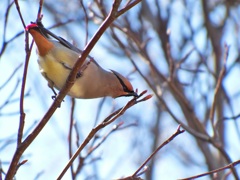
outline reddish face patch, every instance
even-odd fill
[[[36,27],[38,27],[38,25],[34,23],[30,24],[24,29],[27,31],[28,31],[33,28]]]

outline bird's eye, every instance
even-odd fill
[[[117,75],[119,74],[117,74],[113,71],[112,71],[114,74],[118,79],[123,88],[124,92],[131,92],[125,84],[123,80]]]

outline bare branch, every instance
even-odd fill
[[[18,1],[19,0],[14,0],[15,4],[17,10],[22,23],[22,24],[24,28],[24,30],[26,26],[24,21],[22,15]]]
[[[240,160],[239,160],[237,161],[236,161],[232,163],[230,163],[230,164],[223,167],[219,168],[215,170],[214,170],[204,173],[194,176],[186,178],[180,179],[181,180],[190,180],[195,179],[209,175],[222,171],[228,169],[232,168],[237,165],[240,164]]]
[[[218,96],[218,92],[220,91],[221,86],[226,70],[226,64],[228,56],[229,48],[229,46],[225,45],[225,56],[223,62],[223,66],[218,79],[215,90],[214,95],[214,96],[211,109],[210,111],[209,118],[212,124],[212,126],[215,127],[214,118],[214,114],[215,110],[216,102]],[[212,128],[214,129],[216,128]]]
[[[17,146],[19,147],[21,145],[22,139],[25,120],[24,103],[24,99],[25,89],[27,74],[29,61],[30,59],[31,52],[33,45],[33,40],[32,42],[29,49],[28,38],[28,33],[26,33],[26,42],[25,46],[26,54],[25,62],[23,74],[22,84],[20,98],[20,117],[18,133]]]
[[[147,96],[137,101],[137,99],[141,97],[142,95],[146,93],[146,91],[144,91],[138,96],[140,97],[135,97],[131,100],[123,107],[113,113],[106,118],[105,119],[105,120],[94,128],[92,130],[88,135],[83,142],[79,147],[75,153],[71,158],[60,174],[57,179],[60,180],[64,175],[68,169],[72,164],[74,160],[78,157],[80,153],[83,149],[89,142],[99,130],[105,127],[114,121],[120,116],[124,114],[125,111],[134,105],[139,104],[137,103],[145,101],[149,99],[149,96]]]
[[[156,155],[156,153],[170,142],[176,137],[180,134],[181,134],[186,131],[185,130],[181,130],[181,125],[179,125],[175,133],[172,135],[157,148],[146,160],[135,172],[134,174],[128,177],[119,179],[120,180],[126,180],[130,179],[139,178],[139,177],[142,173],[146,171],[147,168],[143,168],[146,167],[147,163]],[[142,170],[144,171],[141,171]]]
[[[121,1],[115,0],[112,6],[112,7],[111,11],[106,19],[99,28],[95,35],[93,37],[87,45],[83,51],[77,62],[75,63],[74,67],[71,72],[64,87],[62,89],[49,109],[40,122],[30,135],[20,144],[22,136],[22,133],[24,121],[24,114],[21,115],[21,119],[18,136],[18,143],[19,145],[14,155],[6,176],[6,179],[12,179],[16,171],[17,164],[22,154],[37,136],[41,131],[55,111],[60,105],[67,93],[73,85],[75,81],[76,76],[80,67],[81,67],[84,62],[84,61],[94,46],[108,27],[109,27],[116,18],[122,14],[118,14],[118,8],[120,4]],[[16,0],[16,5],[18,9],[20,15],[21,17],[20,8]],[[129,9],[131,8],[127,7],[125,11]],[[64,173],[64,172],[59,176],[61,177]],[[22,21],[24,24],[23,20]],[[25,28],[25,23],[24,26]]]
[[[70,123],[68,137],[68,144],[69,158],[71,158],[72,154],[72,133],[74,125],[74,113],[75,103],[75,99],[73,98],[71,98],[71,108],[70,119]],[[72,179],[74,179],[74,172],[73,165],[70,167]]]

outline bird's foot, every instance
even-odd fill
[[[83,74],[84,70],[87,69],[88,66],[91,62],[91,60],[89,61],[85,64],[81,66],[81,69],[80,67],[78,74],[77,72],[76,78],[80,78]]]
[[[52,95],[54,96],[51,96],[52,100],[55,100],[56,99],[56,95]]]
[[[79,71],[76,76],[76,78],[80,78],[82,75],[83,74],[82,71]]]
[[[56,100],[56,95],[51,96],[52,99],[55,100]],[[58,108],[62,107],[61,106],[61,103],[59,103]],[[61,101],[64,102],[64,100]]]

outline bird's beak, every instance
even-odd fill
[[[139,95],[135,92],[128,94],[131,96],[138,97]]]
[[[137,93],[133,91],[134,92],[129,92],[123,95],[117,97],[124,97],[122,96],[128,97],[132,96],[136,97],[140,97],[139,96]]]
[[[127,93],[113,98],[126,97],[131,97],[129,96],[139,97],[139,95],[135,92],[129,92]]]

